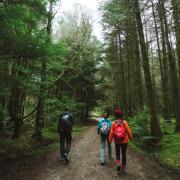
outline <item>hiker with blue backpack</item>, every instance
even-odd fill
[[[102,166],[105,165],[105,151],[106,143],[107,143],[108,149],[108,153],[110,160],[112,156],[112,154],[111,144],[109,142],[109,134],[112,123],[109,119],[108,120],[109,114],[107,113],[105,113],[103,119],[99,121],[97,128],[97,132],[100,136],[100,161]]]
[[[109,139],[110,144],[111,143],[113,138],[114,140],[115,145],[116,159],[115,163],[116,165],[116,169],[119,175],[120,172],[125,172],[126,164],[126,154],[128,142],[128,137],[132,142],[133,138],[133,137],[130,129],[127,122],[123,117],[123,111],[118,108],[114,111],[116,119],[117,120],[113,121],[110,132]],[[121,162],[121,158],[122,160],[122,165]]]
[[[73,117],[69,112],[69,109],[67,108],[65,108],[64,112],[61,114],[59,118],[57,132],[60,136],[60,160],[65,160],[66,164],[67,163],[69,162],[68,158],[68,154],[69,154],[71,148],[72,134],[72,127],[74,122]]]

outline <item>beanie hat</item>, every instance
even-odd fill
[[[123,115],[123,111],[121,109],[117,108],[116,108],[114,112],[114,113],[119,115]]]

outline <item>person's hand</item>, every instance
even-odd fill
[[[135,142],[134,139],[132,137],[131,141],[134,145]]]

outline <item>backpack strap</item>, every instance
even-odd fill
[[[123,119],[122,124],[124,127],[127,133],[126,125],[126,121],[124,120]]]

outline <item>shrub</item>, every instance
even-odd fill
[[[134,117],[129,119],[129,123],[135,140],[137,143],[137,144],[142,146],[146,144],[146,142],[147,142],[153,138],[152,136],[151,138],[150,131],[150,118],[149,113],[146,107],[143,111],[137,113]]]

